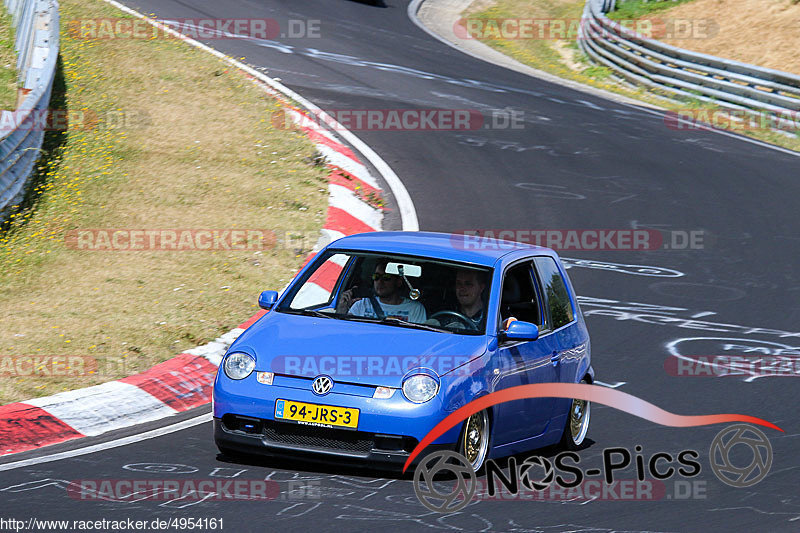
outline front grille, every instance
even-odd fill
[[[410,453],[419,442],[412,437],[397,435],[377,434],[366,432],[321,428],[254,418],[230,414],[222,416],[222,424],[226,431],[249,435],[262,438],[273,443],[306,448],[367,454],[374,449],[379,452]]]
[[[373,434],[363,432],[333,429],[323,429],[296,424],[264,421],[264,435],[267,440],[278,443],[297,446],[364,453],[369,453],[373,447]]]

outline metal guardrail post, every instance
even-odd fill
[[[615,0],[587,0],[579,33],[579,47],[594,61],[609,68],[630,82],[683,97],[714,103],[725,108],[739,110],[755,115],[765,113],[777,116],[797,116],[800,111],[800,76],[788,73],[674,47],[637,33],[608,18],[605,14],[614,8]]]
[[[57,0],[5,0],[6,7],[12,15],[17,32],[15,44],[18,55],[19,86],[30,91],[15,111],[3,110],[0,119],[0,219],[4,218],[9,207],[18,204],[24,196],[25,190],[40,154],[45,132],[49,110],[50,100],[59,52],[59,6]]]

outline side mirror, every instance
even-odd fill
[[[278,291],[265,291],[260,294],[258,300],[258,304],[262,309],[269,310],[273,307],[276,302],[278,298]]]
[[[539,333],[538,326],[529,322],[527,322],[516,320],[511,323],[506,331],[502,332],[503,337],[510,340],[529,341],[534,341],[538,339]]]

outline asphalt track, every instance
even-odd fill
[[[284,29],[289,19],[321,19],[320,38],[290,38],[265,41],[217,40],[206,43],[267,72],[324,109],[474,109],[486,114],[507,108],[524,114],[524,128],[449,132],[355,132],[389,163],[410,192],[423,230],[506,229],[650,229],[704,232],[704,248],[689,250],[562,252],[561,256],[625,265],[645,265],[683,273],[675,278],[602,263],[569,269],[592,335],[593,361],[598,379],[678,414],[742,413],[762,417],[784,428],[785,434],[766,429],[775,454],[769,477],[751,488],[731,488],[714,477],[708,462],[709,445],[722,426],[683,429],[663,427],[611,409],[595,406],[588,447],[580,452],[582,466],[599,467],[603,448],[642,446],[642,455],[691,449],[700,452],[703,470],[693,481],[701,481],[705,498],[680,499],[670,479],[665,497],[656,501],[481,501],[449,516],[429,512],[418,503],[410,481],[342,467],[269,462],[234,464],[219,461],[209,423],[103,451],[3,471],[0,463],[0,505],[6,518],[83,519],[223,518],[224,530],[337,531],[393,531],[459,529],[471,531],[800,531],[797,399],[797,377],[673,377],[664,368],[670,350],[693,355],[742,354],[745,345],[771,351],[800,346],[800,285],[796,266],[800,251],[797,211],[800,157],[713,132],[672,131],[657,114],[514,73],[459,53],[426,34],[406,16],[407,1],[389,0],[384,7],[346,0],[138,0],[126,5],[163,18],[275,18]],[[281,494],[270,502],[192,501],[82,501],[67,496],[70,481],[84,479],[207,479],[235,475],[237,479],[277,480]],[[88,445],[85,441],[4,459],[3,464]],[[145,427],[103,438],[103,442],[153,428]],[[631,480],[636,473],[630,468],[618,476]],[[747,449],[737,460],[750,461]],[[202,415],[208,408],[181,417]]]

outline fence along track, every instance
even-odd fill
[[[21,202],[36,162],[40,154],[45,132],[42,121],[46,119],[56,70],[59,48],[59,6],[57,0],[5,0],[6,9],[12,15],[16,33],[15,47],[18,55],[17,65],[18,83],[21,90],[20,102],[16,111],[3,110],[0,119],[0,220],[8,215],[8,208]]]
[[[587,0],[579,33],[579,46],[592,60],[613,70],[616,74],[633,83],[681,96],[713,103],[719,106],[756,115],[764,113],[794,117],[800,110],[800,76],[677,48],[646,37],[608,18],[605,14],[615,8],[613,0]]]

